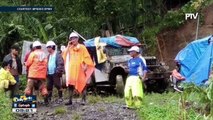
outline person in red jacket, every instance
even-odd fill
[[[44,101],[47,106],[48,104],[48,99],[47,97],[48,93],[46,85],[47,66],[47,56],[46,56],[44,51],[41,48],[41,43],[39,41],[35,41],[33,44],[33,48],[34,50],[30,55],[26,62],[26,67],[30,68],[29,69],[28,76],[27,88],[26,86],[25,93],[27,95],[32,95],[33,91],[32,91],[35,86],[38,86],[41,93],[44,98]]]

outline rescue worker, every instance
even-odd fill
[[[142,103],[143,95],[143,91],[142,84],[146,77],[147,68],[146,67],[142,60],[139,56],[139,47],[135,46],[132,46],[128,51],[130,52],[130,56],[133,57],[128,61],[129,75],[126,81],[124,92],[125,99],[126,105],[125,109],[126,108],[137,108],[141,107]]]
[[[72,103],[72,98],[74,89],[75,89],[80,93],[82,93],[82,104],[83,106],[86,102],[86,85],[88,81],[89,77],[90,77],[94,70],[94,65],[92,60],[85,46],[81,44],[79,44],[79,36],[74,32],[72,32],[69,37],[69,41],[67,47],[62,54],[63,54],[63,57],[65,65],[66,84],[68,86],[69,92],[69,101],[64,105],[71,105]]]
[[[16,81],[10,72],[10,64],[6,62],[3,62],[2,64],[2,68],[0,70],[0,90],[3,91],[7,91],[12,89],[10,88],[14,88],[13,87],[16,83]]]
[[[28,78],[27,86],[25,90],[25,94],[28,95],[32,95],[33,93],[33,88],[36,86],[38,86],[41,93],[44,98],[44,101],[47,106],[48,104],[48,100],[47,96],[48,94],[46,86],[46,82],[47,68],[47,58],[44,51],[41,48],[41,43],[39,41],[35,41],[34,43],[33,41],[33,48],[34,50],[30,55],[26,62],[26,67],[29,67]]]
[[[22,73],[22,64],[20,58],[18,57],[19,47],[18,45],[14,45],[11,47],[11,51],[10,54],[6,55],[3,60],[3,62],[9,63],[10,67],[10,73],[12,74],[16,81],[16,83],[11,89],[11,97],[12,97],[16,94],[17,94],[18,89],[19,91],[19,75],[23,74]]]
[[[59,98],[57,102],[59,103],[63,102],[62,95],[62,88],[61,81],[60,77],[61,78],[64,71],[64,62],[62,57],[59,53],[59,52],[56,51],[56,47],[57,47],[55,43],[52,41],[48,41],[46,45],[47,51],[49,52],[48,59],[48,77],[47,81],[48,97],[49,101],[51,101],[53,89],[53,85],[57,88],[58,92],[58,94]]]

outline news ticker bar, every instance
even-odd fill
[[[37,111],[37,109],[35,108],[12,108],[12,112],[15,113],[36,113]]]
[[[44,6],[0,6],[0,12],[53,12],[54,11],[54,7]]]

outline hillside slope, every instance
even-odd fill
[[[163,61],[170,66],[170,70],[174,68],[174,59],[178,52],[183,48],[190,42],[196,39],[196,34],[197,20],[188,20],[185,24],[176,30],[170,30],[164,31],[158,34],[157,38],[158,46],[158,57],[159,57],[161,61]],[[213,4],[210,5],[204,9],[203,9],[201,13],[203,17],[201,17],[200,22],[198,34],[198,39],[213,34]]]

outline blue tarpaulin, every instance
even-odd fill
[[[192,42],[179,52],[176,57],[175,60],[180,63],[181,67],[181,69],[180,73],[186,78],[186,82],[191,82],[197,85],[201,85],[206,81],[208,80],[211,67],[213,52],[213,45],[212,41],[210,42],[209,42],[212,37],[213,39],[213,36],[209,36]]]
[[[139,45],[140,43],[138,39],[134,37],[119,35],[115,35],[117,36],[105,37],[100,38],[100,41],[98,42],[105,43],[110,46],[117,47],[122,47],[125,43],[125,46],[128,46]],[[95,38],[91,38],[93,39],[89,39],[86,41],[84,43],[86,47],[95,47],[94,40],[95,42]]]

